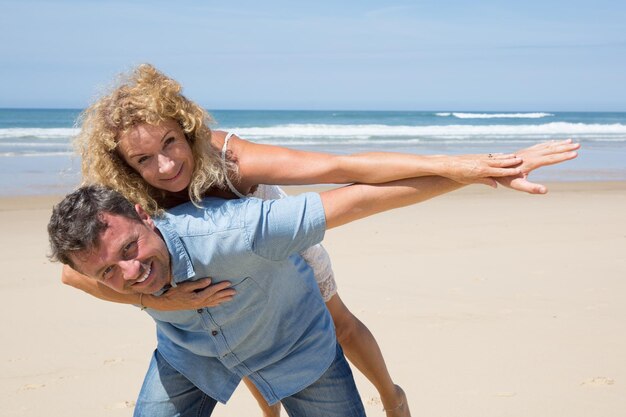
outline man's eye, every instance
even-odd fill
[[[137,247],[137,243],[138,242],[134,241],[129,243],[124,247],[123,252],[124,258],[127,259],[132,258],[136,256]]]
[[[103,280],[106,280],[112,277],[113,276],[114,266],[109,266],[103,271],[102,276]]]

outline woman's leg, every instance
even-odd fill
[[[244,383],[257,401],[262,411],[264,417],[276,417],[280,416],[281,404],[279,403],[275,404],[271,406],[269,405],[253,383],[247,378],[243,378]]]
[[[335,324],[338,341],[342,347],[346,356],[350,361],[375,387],[379,393],[384,408],[388,417],[411,417],[405,394],[401,388],[393,383],[388,371],[381,351],[374,337],[367,327],[356,317],[348,309],[336,293],[326,304]]]

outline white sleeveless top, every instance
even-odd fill
[[[329,301],[337,292],[337,287],[329,255],[321,244],[317,244],[300,253],[303,258],[309,265],[313,271],[314,275],[319,287],[323,298],[325,302]],[[287,195],[279,186],[262,184],[258,185],[255,191],[247,196],[238,191],[232,183],[230,179],[226,175],[226,182],[231,192],[240,198],[251,197],[259,198],[265,200],[285,198]],[[225,138],[221,153],[221,160],[226,173],[226,158],[229,140],[234,133],[228,133]]]

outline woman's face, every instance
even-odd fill
[[[190,184],[194,165],[192,151],[183,131],[177,122],[173,120],[168,120],[157,125],[153,125],[144,123],[136,126],[121,136],[118,143],[118,149],[121,156],[135,171],[139,173],[146,182],[155,187],[170,192],[178,192],[184,190]]]

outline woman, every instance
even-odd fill
[[[205,195],[217,195],[229,198],[251,195],[267,198],[281,198],[281,189],[261,184],[375,183],[426,175],[441,175],[463,183],[496,184],[492,177],[499,177],[503,184],[530,192],[545,192],[539,185],[529,183],[519,167],[521,159],[515,155],[425,156],[380,153],[340,156],[297,151],[276,147],[251,143],[224,132],[212,132],[208,126],[210,118],[202,108],[181,95],[181,86],[149,65],[141,65],[109,95],[103,97],[84,112],[82,127],[77,143],[82,158],[84,181],[103,184],[119,191],[132,201],[140,204],[151,214],[189,200],[198,205]],[[380,395],[387,416],[410,416],[404,392],[391,379],[376,340],[366,327],[346,308],[337,292],[328,254],[318,245],[302,254],[312,268],[335,324],[338,340],[350,361],[373,383]],[[225,282],[210,286],[208,279],[172,289],[160,297],[118,294],[66,267],[62,281],[102,299],[124,303],[139,304],[144,308],[167,309],[188,309],[214,306],[229,300],[235,294]],[[266,415],[279,415],[280,406],[269,407],[251,383],[245,380]],[[565,141],[549,152],[560,153],[575,149],[575,145]]]

